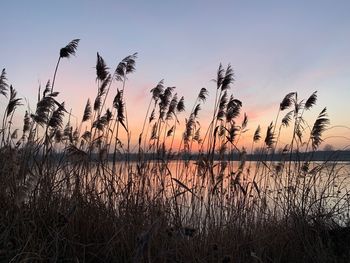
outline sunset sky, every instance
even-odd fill
[[[166,86],[175,86],[179,96],[184,96],[187,111],[179,116],[183,124],[201,87],[207,87],[210,96],[200,115],[201,122],[205,123],[212,111],[215,94],[215,85],[212,81],[220,62],[225,66],[229,63],[234,67],[236,80],[231,90],[235,96],[243,102],[243,112],[247,112],[249,120],[248,127],[253,132],[259,123],[264,131],[271,121],[275,119],[280,101],[288,92],[297,91],[300,98],[308,98],[314,91],[318,91],[318,105],[305,115],[311,123],[326,106],[332,126],[350,126],[350,1],[189,1],[151,1],[21,1],[13,0],[1,2],[0,68],[6,68],[8,80],[18,92],[19,96],[26,98],[32,110],[35,106],[38,86],[43,85],[52,78],[60,48],[76,37],[81,39],[76,56],[61,62],[54,90],[60,91],[60,100],[66,102],[67,108],[72,108],[73,115],[81,117],[87,98],[93,99],[97,92],[95,70],[96,52],[100,53],[111,70],[127,55],[138,52],[136,72],[129,76],[125,91],[128,116],[134,139],[138,136],[150,97],[149,91],[163,78]],[[328,143],[339,149],[350,145],[350,128],[337,127],[327,131],[324,145]],[[23,118],[24,107],[17,114],[18,121]],[[2,110],[5,98],[0,97]]]

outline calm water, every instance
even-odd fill
[[[240,191],[245,195],[267,194],[271,194],[271,199],[277,198],[287,191],[303,194],[308,191],[312,190],[314,195],[318,194],[335,196],[346,195],[350,190],[350,162],[329,163],[319,162],[313,162],[309,164],[307,169],[303,167],[303,163],[284,163],[272,162],[268,163],[258,162],[248,162],[242,163],[237,161],[223,162],[215,162],[211,170],[204,162],[199,162],[171,161],[167,163],[154,161],[149,161],[144,164],[132,162],[128,165],[127,163],[117,163],[113,173],[112,165],[105,171],[110,178],[109,183],[115,183],[116,186],[125,185],[131,182],[132,186],[136,188],[147,186],[149,191],[155,193],[161,191],[165,191],[168,196],[185,192],[183,195],[187,197],[189,193],[200,198],[207,198],[209,193],[225,196],[228,198]]]
[[[116,198],[122,198],[127,188],[133,196],[140,193],[145,202],[157,200],[169,205],[173,210],[175,201],[177,208],[185,220],[192,221],[196,216],[198,221],[209,213],[219,217],[218,220],[239,214],[240,210],[244,211],[248,207],[257,213],[263,209],[268,209],[269,213],[276,213],[286,210],[289,206],[307,210],[308,213],[317,211],[321,206],[332,212],[336,211],[341,217],[350,213],[350,163],[346,162],[332,163],[312,162],[307,168],[301,163],[277,163],[247,162],[243,163],[235,161],[227,162],[215,162],[211,169],[203,162],[196,162],[172,161],[167,163],[154,161],[149,161],[143,164],[135,162],[117,162],[114,172],[111,162],[106,168],[96,165],[89,170],[84,184],[89,188],[99,189],[101,197],[108,200],[110,192],[117,193]]]

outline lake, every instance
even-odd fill
[[[89,168],[76,173],[80,175],[79,183],[86,192],[98,189],[97,194],[108,205],[117,206],[123,198],[137,198],[141,195],[143,199],[136,202],[147,202],[151,203],[157,201],[169,205],[169,209],[176,213],[181,214],[185,222],[200,221],[208,216],[217,218],[218,222],[224,222],[223,218],[227,219],[248,210],[257,214],[263,211],[267,218],[272,215],[277,216],[282,216],[292,211],[304,214],[319,214],[323,216],[329,213],[336,214],[341,221],[350,214],[350,198],[350,162],[313,162],[307,163],[294,161],[288,162],[260,162],[216,161],[211,164],[207,160],[191,161],[174,160],[175,161],[117,162],[114,168],[111,162],[103,165],[98,163],[89,164]]]

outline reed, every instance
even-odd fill
[[[229,93],[234,80],[234,72],[229,64],[225,70],[220,64],[216,77],[215,98],[212,115],[207,130],[203,130],[200,116],[211,89],[201,88],[184,121],[182,115],[187,104],[183,96],[178,94],[175,87],[167,87],[163,80],[150,90],[150,100],[138,139],[138,150],[131,151],[131,136],[125,98],[127,79],[136,69],[137,53],[123,58],[112,75],[102,56],[97,52],[96,71],[96,98],[87,98],[80,123],[73,125],[70,118],[77,110],[67,111],[54,86],[60,60],[76,54],[79,42],[77,38],[61,49],[52,82],[48,81],[43,91],[39,88],[36,108],[26,110],[23,120],[22,136],[18,136],[13,121],[17,108],[22,106],[22,100],[8,81],[5,68],[0,75],[0,93],[6,105],[0,132],[0,260],[4,262],[275,262],[345,262],[349,255],[349,245],[341,240],[350,240],[349,227],[350,197],[348,177],[349,165],[336,161],[337,150],[326,161],[313,162],[322,141],[322,135],[329,124],[325,107],[310,125],[303,115],[317,103],[317,92],[313,93],[306,101],[299,100],[297,92],[288,93],[278,106],[276,119],[268,125],[265,132],[260,124],[252,135],[250,150],[240,146],[243,134],[247,132],[249,116],[242,114],[243,102]],[[289,145],[282,145],[280,135],[291,131]],[[182,134],[182,140],[176,148],[174,142],[175,134]],[[280,120],[280,113],[288,111]]]

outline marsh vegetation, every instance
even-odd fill
[[[59,91],[55,90],[55,80],[59,70],[60,61],[75,54],[80,40],[76,39],[61,49],[52,80],[39,90],[35,109],[26,109],[22,130],[14,129],[13,118],[23,101],[9,83],[4,69],[0,77],[0,97],[5,106],[0,134],[0,261],[5,262],[314,262],[345,262],[349,254],[349,165],[332,160],[313,162],[310,156],[317,151],[322,141],[322,134],[329,124],[326,108],[316,115],[312,124],[303,119],[305,112],[311,111],[317,100],[316,91],[305,100],[299,98],[297,92],[288,93],[277,107],[277,115],[265,131],[256,126],[249,148],[240,147],[238,143],[248,126],[248,116],[241,112],[243,102],[231,94],[231,86],[234,81],[234,73],[231,66],[219,66],[211,93],[216,94],[211,117],[207,130],[202,130],[200,114],[209,92],[205,87],[198,91],[198,96],[192,104],[176,93],[176,87],[167,87],[162,79],[150,92],[150,100],[136,148],[132,147],[125,95],[128,91],[128,79],[135,72],[137,53],[130,55],[121,60],[114,70],[110,70],[101,56],[97,52],[96,73],[96,98],[87,100],[79,125],[75,125],[71,118],[72,113],[60,99]],[[284,145],[279,141],[281,134],[291,131],[289,145]],[[245,156],[258,150],[260,159],[249,163]],[[225,157],[237,153],[240,161],[230,161]],[[277,153],[282,157],[280,161],[272,161],[268,158]],[[303,158],[293,158],[302,152],[311,153]],[[181,143],[175,143],[177,135],[181,135]],[[194,152],[196,160],[187,160]]]

